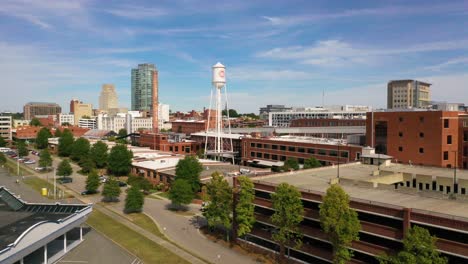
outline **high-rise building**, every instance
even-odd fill
[[[58,104],[54,103],[40,102],[30,102],[25,105],[24,106],[24,117],[26,120],[30,120],[36,116],[37,115],[55,115],[61,113],[61,108]]]
[[[151,113],[153,120],[153,128],[154,132],[157,132],[159,123],[158,120],[158,72],[154,64],[139,64],[137,69],[132,69],[131,75],[132,103],[131,107],[133,111],[147,111]]]
[[[387,90],[387,108],[389,109],[400,108],[398,109],[418,108],[422,108],[427,107],[430,103],[431,96],[430,95],[430,88],[431,84],[414,80],[393,80],[388,83]]]
[[[285,105],[268,105],[265,107],[261,107],[259,111],[260,118],[265,120],[268,119],[270,111],[271,112],[283,112],[292,110],[292,107],[285,107]]]
[[[0,113],[0,137],[3,137],[4,139],[11,140],[12,138],[12,116],[8,114],[4,114]]]
[[[99,109],[102,110],[107,111],[110,109],[114,108],[118,108],[118,98],[117,94],[115,90],[115,86],[112,84],[103,84],[102,87],[101,93],[99,97]]]
[[[70,110],[73,110],[74,118],[74,123],[77,124],[80,122],[78,121],[84,117],[89,118],[94,115],[93,114],[92,104],[86,104],[80,101],[76,100],[72,100],[70,104]]]
[[[76,99],[72,99],[70,102],[70,110],[69,112],[73,114],[74,112],[74,108],[75,104],[82,103],[81,101],[80,103],[80,101]]]

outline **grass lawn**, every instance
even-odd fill
[[[132,230],[126,226],[116,221],[95,209],[86,222],[91,226],[128,250],[139,258],[145,263],[190,263],[185,260],[138,233]],[[138,220],[142,222],[147,220]]]
[[[169,192],[159,192],[155,194],[162,197],[163,197],[167,199],[169,199]]]
[[[142,213],[135,213],[131,214],[128,214],[127,217],[135,224],[161,238],[166,239],[166,238],[161,232],[157,226],[151,218],[146,215]]]
[[[155,199],[157,200],[161,200],[163,199],[155,195],[150,194],[150,195],[145,196],[145,198]]]
[[[7,167],[11,175],[16,176],[18,176],[17,171],[17,164],[16,160],[14,161],[8,158],[7,157],[7,162],[5,163],[5,167]],[[18,175],[30,175],[32,174],[30,170],[24,168],[24,165],[20,163],[20,174]]]

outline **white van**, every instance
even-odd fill
[[[13,150],[9,149],[11,148],[0,147],[0,152],[5,153]]]

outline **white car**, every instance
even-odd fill
[[[24,161],[24,164],[34,164],[37,162],[35,160],[29,159],[31,160]]]

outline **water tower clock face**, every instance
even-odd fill
[[[223,71],[219,71],[219,75],[218,73],[219,77],[224,78],[225,74],[225,72]]]

